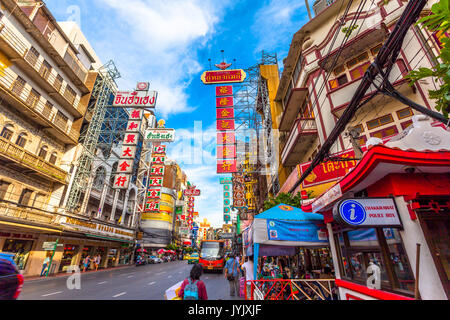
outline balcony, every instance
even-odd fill
[[[43,224],[56,225],[58,215],[50,213],[37,209],[30,207],[26,207],[20,206],[16,204],[10,203],[0,203],[0,216],[9,218],[13,221],[17,220],[15,221],[22,223],[25,221]]]
[[[363,78],[359,78],[349,82],[339,87],[328,92],[327,95],[329,95],[332,102],[332,107],[331,111],[338,117],[341,117],[343,112],[348,105],[361,82]],[[401,59],[396,61],[389,76],[389,80],[400,93],[407,94],[413,90],[409,85],[407,80],[403,78],[408,72],[404,63]],[[377,90],[372,84],[366,92],[364,99],[368,97]],[[372,103],[376,104],[378,100],[384,97],[382,94],[379,94],[373,98]]]
[[[86,111],[87,106],[83,106],[80,102],[80,99],[77,100],[75,96],[69,94],[68,90],[66,90],[67,83],[61,81],[45,64],[29,51],[29,48],[7,27],[3,24],[0,24],[0,46],[11,60],[27,72],[31,79],[41,86],[54,100],[62,106],[72,115],[76,118],[82,117]]]
[[[321,52],[323,58],[319,62],[320,67],[327,72],[331,72],[333,67],[340,66],[346,61],[360,53],[362,53],[375,45],[385,41],[389,33],[387,27],[383,24],[368,28],[358,33],[354,32],[355,36],[350,36],[350,38],[342,48],[338,47],[331,52],[327,54],[324,47]],[[363,21],[359,23],[364,23]]]
[[[79,137],[79,132],[69,127],[67,122],[59,120],[56,113],[47,105],[46,105],[41,97],[37,97],[31,92],[27,92],[23,84],[18,82],[13,74],[7,70],[6,70],[3,77],[0,77],[0,97],[19,112],[23,116],[43,127],[44,131],[51,135],[56,139],[66,144],[76,144]]]
[[[29,152],[7,140],[0,136],[0,162],[3,165],[8,164],[8,166],[23,173],[34,175],[40,179],[44,178],[50,181],[59,183],[66,184],[67,172],[37,156]]]
[[[50,41],[54,42],[58,40],[62,42],[70,47],[72,45],[67,37],[63,34],[61,34],[61,30],[57,31],[59,26],[55,25],[56,29],[51,32],[49,32],[44,35],[41,31],[20,8],[17,4],[17,0],[2,0],[2,3],[8,11],[12,12],[14,16],[22,25],[29,34],[38,42],[39,46],[45,50],[53,59],[56,63],[58,67],[62,68],[71,81],[77,86],[82,93],[82,95],[89,93],[89,90],[84,83],[85,78],[80,78],[80,74],[77,74],[77,70],[72,69],[53,45]],[[83,68],[80,63],[77,62],[80,68]],[[43,9],[48,10],[44,5]]]
[[[281,155],[283,166],[294,166],[298,164],[304,155],[311,143],[317,138],[318,134],[316,123],[314,118],[303,118],[299,119],[296,119],[290,133]]]
[[[288,90],[287,96],[288,98],[280,123],[279,130],[282,131],[289,131],[298,115],[305,101],[308,92],[307,88],[295,88]]]

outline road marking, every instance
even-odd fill
[[[42,297],[44,297],[57,294],[62,293],[62,291],[57,291],[59,292],[55,292],[47,294],[42,295]]]
[[[107,282],[108,281],[103,281],[101,282],[97,283],[99,284],[103,284]]]
[[[152,282],[147,285],[152,285],[156,283],[157,282]]]
[[[171,278],[173,276],[169,275],[168,278]]]
[[[125,294],[126,294],[126,292],[122,292],[122,293],[117,294],[113,296],[113,298],[121,296]]]
[[[166,273],[166,271],[161,272],[155,274],[158,275]]]
[[[130,278],[134,276],[135,275],[131,275],[126,278]]]

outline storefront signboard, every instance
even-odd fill
[[[185,196],[200,196],[200,190],[198,189],[185,189],[183,192]]]
[[[233,89],[232,85],[226,85],[224,86],[216,86],[216,95],[217,97],[222,96],[232,96],[233,94]]]
[[[394,200],[391,198],[359,198],[357,199],[346,199],[338,202],[334,205],[333,212],[333,217],[336,222],[353,227],[367,228],[368,227],[401,227],[401,223],[399,217]]]
[[[342,191],[339,183],[337,184],[331,188],[321,196],[311,203],[313,213],[314,212],[316,212],[323,208],[334,201],[338,199],[342,196]]]
[[[287,241],[314,242],[329,242],[325,231],[320,229],[315,223],[309,221],[305,222],[304,221],[284,220],[275,220],[267,219],[268,240]]]
[[[118,107],[125,108],[129,107],[138,108],[136,107],[143,108],[154,108],[156,104],[156,101],[158,93],[155,91],[140,91],[118,91],[114,99],[112,107]]]
[[[338,179],[344,176],[354,167],[355,167],[357,162],[354,160],[350,160],[346,161],[330,161],[324,162],[314,168],[312,172],[308,175],[302,183],[302,187],[306,188],[337,180]],[[302,164],[297,165],[297,171],[298,177],[299,179],[306,170],[307,170],[311,163],[312,162],[307,162]],[[338,156],[344,159],[346,158],[353,159],[355,158],[353,150],[340,154],[333,154],[333,156]]]
[[[220,184],[231,184],[232,182],[232,178],[230,177],[222,177],[224,178],[220,178]]]
[[[149,128],[151,129],[146,129],[145,133],[144,138],[146,142],[173,142],[175,139],[175,129],[157,128]]]
[[[92,222],[77,219],[70,217],[62,217],[60,223],[66,227],[77,230],[90,232],[94,232],[98,234],[107,236],[123,238],[131,240],[135,239],[134,238],[134,233],[131,231],[110,226]]]
[[[233,69],[231,70],[218,70],[206,71],[202,74],[201,79],[204,84],[211,84],[230,83],[234,83],[243,82],[246,77],[246,73],[241,69]]]

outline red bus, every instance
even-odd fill
[[[199,262],[202,266],[204,271],[208,270],[213,270],[218,271],[222,273],[225,264],[224,257],[224,244],[225,244],[223,240],[204,240],[201,242],[200,249]]]

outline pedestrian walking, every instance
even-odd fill
[[[89,270],[89,266],[91,261],[90,255],[88,255],[88,257],[87,255],[83,261],[83,272],[85,272],[88,268]]]
[[[248,258],[247,256],[247,261],[242,265],[242,269],[243,269],[246,281],[246,289],[247,295],[246,299],[249,300],[251,299],[251,282],[248,281],[254,281],[254,269],[253,256],[249,256]]]
[[[208,298],[205,283],[199,278],[202,274],[203,270],[202,266],[199,264],[194,264],[193,268],[191,269],[189,277],[185,279],[181,285],[180,289],[177,296],[184,300],[208,300]]]
[[[41,271],[40,276],[43,276],[44,275],[48,265],[49,265],[50,261],[50,257],[48,253],[47,254],[43,262],[42,270]]]
[[[239,275],[238,271],[239,267],[239,263],[236,258],[236,254],[232,253],[229,259],[226,263],[225,268],[225,278],[228,280],[230,288],[230,296],[240,295],[239,294]]]

